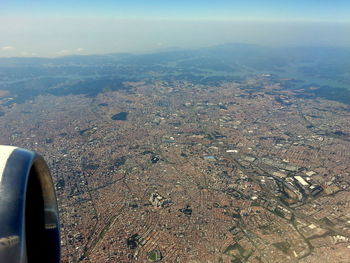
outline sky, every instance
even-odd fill
[[[0,0],[0,57],[23,56],[37,56],[52,57],[76,54],[134,53],[149,52],[171,48],[194,48],[227,43],[245,43],[272,46],[331,46],[350,47],[350,1],[346,0],[217,0],[132,0],[127,1],[113,0],[68,0]]]

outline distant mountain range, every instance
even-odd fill
[[[0,58],[0,90],[8,90],[11,96],[15,98],[11,103],[15,102],[20,103],[39,94],[65,95],[70,94],[84,94],[90,96],[94,96],[103,90],[109,89],[113,90],[123,88],[122,81],[155,80],[163,80],[167,81],[184,80],[205,84],[237,80],[244,78],[251,75],[264,73],[275,74],[281,77],[300,80],[301,85],[315,84],[321,86],[350,89],[350,48],[316,47],[298,47],[276,48],[245,44],[226,44],[217,46],[195,49],[164,50],[160,52],[144,54],[115,54],[83,56],[79,55],[54,58]]]

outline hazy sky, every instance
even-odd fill
[[[73,54],[98,54],[118,52],[140,52],[157,50],[171,47],[192,48],[232,42],[250,43],[274,46],[289,45],[321,45],[350,47],[350,0],[200,0],[133,0],[125,1],[111,0],[107,1],[71,0],[52,1],[48,0],[0,0],[0,56],[59,56]]]

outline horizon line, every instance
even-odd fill
[[[280,45],[276,46],[259,44],[239,42],[225,42],[227,43],[197,47],[190,47],[186,48],[178,47],[172,47],[160,49],[146,50],[143,51],[125,52],[120,51],[103,53],[95,53],[89,54],[73,53],[65,55],[47,56],[39,56],[35,55],[31,56],[30,55],[16,56],[1,56],[0,54],[0,59],[19,59],[26,58],[31,59],[29,58],[46,59],[57,59],[73,57],[103,56],[124,55],[134,56],[135,55],[147,55],[154,54],[171,52],[192,51],[203,49],[210,48],[218,47],[228,45],[234,45],[253,46],[263,48],[281,49],[296,48],[320,48],[343,49],[349,49],[350,51],[350,47],[345,46],[323,45],[322,44],[316,45]]]

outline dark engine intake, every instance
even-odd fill
[[[19,148],[8,146],[0,146],[0,263],[35,263],[42,262],[55,263],[60,261],[60,248],[59,221],[55,191],[49,170],[43,158],[39,155],[33,152]]]

